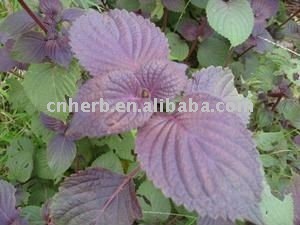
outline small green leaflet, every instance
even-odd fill
[[[216,0],[209,0],[206,9],[209,23],[213,29],[223,36],[229,39],[233,47],[237,46],[241,44],[248,39],[252,31],[254,24],[254,17],[252,9],[248,1],[246,0],[232,0],[228,1]]]
[[[27,181],[30,179],[33,168],[33,156],[34,148],[32,143],[30,139],[26,138],[21,138],[12,142],[10,146],[8,147],[7,151],[8,159],[6,163],[6,168],[7,166],[9,171],[8,173],[8,177],[10,180],[22,182],[22,183]]]
[[[265,182],[264,186],[264,190],[262,196],[262,202],[260,203],[260,207],[262,214],[264,223],[267,225],[293,225],[293,219],[294,215],[293,210],[293,200],[291,194],[285,196],[284,200],[282,201],[277,198],[272,194],[269,186]]]
[[[185,59],[188,55],[189,51],[189,47],[187,43],[183,40],[180,37],[180,36],[174,33],[169,33],[165,36],[167,36],[171,50],[170,57],[173,60],[177,60],[181,61]]]
[[[153,184],[149,181],[144,181],[140,186],[137,192],[139,196],[139,202],[144,212],[144,215],[143,220],[148,224],[160,224],[166,220],[167,220],[171,211],[171,205],[169,199],[166,198],[159,189],[156,189]],[[145,199],[146,197],[147,201]]]

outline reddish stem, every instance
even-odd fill
[[[18,1],[23,8],[29,15],[39,26],[46,34],[48,31],[44,24],[43,23],[36,15],[29,7],[24,1],[25,0],[18,0]]]

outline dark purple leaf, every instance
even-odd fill
[[[40,8],[41,12],[45,14],[47,16],[54,18],[58,16],[62,13],[63,7],[62,2],[61,4],[60,0],[40,0]]]
[[[214,219],[207,217],[205,217],[201,219],[198,224],[201,225],[235,225],[235,223],[227,220],[221,219],[223,218]]]
[[[273,16],[275,16],[279,8],[279,0],[250,0],[252,8],[254,12],[255,20],[258,21],[265,21],[265,20],[270,18]]]
[[[178,32],[188,41],[192,41],[197,40],[200,34],[200,26],[198,22],[192,19],[188,18],[182,20],[178,27]]]
[[[101,77],[96,77],[86,82],[81,88],[77,97],[77,101],[80,105],[83,102],[88,102],[92,105],[92,102],[99,102],[100,98],[103,98],[110,106],[110,110],[115,108],[115,103],[120,102],[126,103],[127,102],[135,102],[139,107],[143,106],[145,102],[151,102],[150,97],[143,97],[144,90],[139,83],[136,77],[133,73],[126,71],[115,71],[103,78]],[[84,136],[93,137],[98,137],[110,134],[116,134],[130,130],[141,126],[151,117],[152,113],[150,112],[123,112],[125,113],[117,112],[100,112],[99,104],[94,112],[84,112],[80,111],[74,115],[66,134],[71,137],[75,136],[84,137]]]
[[[173,99],[185,88],[187,80],[185,73],[187,67],[186,65],[168,61],[160,61],[156,60],[145,64],[141,71],[137,72],[137,77],[142,87],[150,93],[151,99],[155,98],[160,99],[167,99],[165,98]]]
[[[204,93],[209,94],[218,98],[227,103],[233,103],[243,105],[247,104],[253,108],[252,102],[248,99],[239,94],[238,93],[234,85],[234,76],[230,70],[226,68],[224,69],[221,67],[214,67],[212,66],[193,74],[193,79],[189,81],[186,90],[187,94],[191,94]],[[235,113],[238,115],[245,124],[249,123],[250,112],[240,112],[236,111]]]
[[[43,61],[45,59],[46,55],[45,47],[46,43],[45,38],[41,33],[35,32],[30,32],[23,35],[19,38],[15,44],[13,51],[13,55],[15,59],[21,62],[26,63],[39,63]]]
[[[162,0],[162,1],[164,5],[168,10],[178,12],[182,12],[184,9],[185,5],[185,1],[183,0]]]
[[[271,50],[273,47],[273,45],[269,42],[273,42],[273,39],[269,32],[265,29],[260,33],[257,33],[256,36],[251,35],[247,41],[243,44],[235,49],[237,51],[235,52],[241,53],[250,48],[254,48],[252,49],[257,52],[262,54],[266,52]]]
[[[72,54],[71,49],[69,45],[69,40],[67,36],[60,35],[57,39],[49,40],[46,42],[45,49],[47,57],[48,57],[54,62],[65,67],[68,67],[72,60]]]
[[[71,165],[76,155],[76,146],[73,140],[71,140],[64,136],[60,134],[58,134],[52,138],[48,144],[47,149],[47,154],[48,162],[49,166],[53,172],[54,176],[57,177],[63,174]]]
[[[0,181],[0,224],[3,225],[27,225],[27,222],[21,219],[19,215],[19,211],[16,208],[16,202],[15,193],[16,191],[14,187],[10,184],[5,181],[1,180]]]
[[[18,62],[17,62],[12,59],[11,58],[10,54],[7,48],[3,47],[4,48],[0,48],[0,72],[7,72],[12,69],[18,65]]]
[[[40,116],[41,121],[44,126],[48,129],[55,132],[62,133],[66,130],[67,126],[65,123],[55,118],[49,116],[43,113],[41,113]]]
[[[80,225],[84,224],[93,225],[132,225],[134,221],[142,216],[140,207],[137,200],[135,191],[134,184],[131,178],[111,172],[104,169],[96,168],[80,172],[66,179],[54,199],[51,209],[53,220],[56,225]]]
[[[202,18],[202,20],[200,24],[199,32],[199,36],[201,39],[202,40],[209,38],[214,32],[214,31],[209,24],[207,18]]]
[[[296,135],[298,136],[295,136],[293,140],[294,140],[294,143],[299,146],[300,146],[300,135]]]
[[[284,32],[285,35],[290,38],[300,39],[300,26],[297,22],[293,21],[289,21],[286,26],[283,32]]]
[[[201,216],[222,217],[232,221],[241,218],[260,223],[260,213],[258,207],[262,190],[262,183],[261,166],[259,162],[259,156],[251,137],[251,133],[247,130],[245,126],[235,114],[225,112],[221,113],[216,111],[209,113],[199,111],[195,113],[182,113],[178,112],[171,114],[157,114],[150,119],[147,124],[138,130],[136,145],[136,150],[141,167],[145,170],[150,180],[178,205],[182,204],[189,210],[196,210]],[[187,96],[182,102],[188,103],[188,97],[199,104],[207,102],[214,105],[222,100],[205,94]]]
[[[292,194],[294,205],[294,221],[295,225],[299,225],[300,223],[300,175],[296,175],[298,174],[294,175],[292,183]]]
[[[7,17],[4,21],[0,26],[0,32],[4,32],[8,34],[10,38],[16,38],[21,35],[25,33],[30,31],[36,24],[30,16],[24,11],[19,11],[21,12],[17,12]]]
[[[167,59],[169,54],[167,39],[161,31],[154,24],[140,16],[133,13],[129,13],[124,10],[113,10],[109,12],[100,14],[98,12],[92,11],[81,17],[72,25],[70,32],[70,37],[72,49],[82,65],[94,76],[98,76],[117,69],[126,69],[134,72],[140,69],[142,65],[152,60]]]
[[[72,22],[74,21],[85,13],[86,12],[82,9],[76,8],[70,8],[65,10],[64,9],[62,16],[62,20],[65,21]]]

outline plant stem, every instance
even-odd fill
[[[244,51],[240,54],[237,56],[236,60],[240,59],[240,58],[250,51],[252,49],[256,46],[254,45],[251,46]]]
[[[18,0],[18,1],[23,8],[29,15],[39,26],[46,34],[48,31],[44,24],[43,23],[36,15],[29,7],[24,1],[25,0]]]
[[[189,51],[188,55],[185,60],[185,62],[188,62],[189,59],[192,55],[196,49],[198,45],[198,39],[197,39],[193,41]]]
[[[165,7],[164,9],[163,22],[162,26],[162,30],[164,33],[168,24],[168,11]]]
[[[300,13],[300,9],[299,9],[295,12],[287,19],[281,24],[279,25],[278,29],[279,29],[292,19],[294,17],[298,14]]]

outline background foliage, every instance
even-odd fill
[[[281,0],[278,12],[268,19],[267,29],[272,37],[259,36],[256,40],[257,48],[263,44],[262,50],[245,44],[252,40],[248,39],[256,19],[247,1],[241,0],[233,0],[232,8],[224,14],[219,0],[191,0],[187,1],[147,0],[119,0],[115,1],[79,0],[62,0],[65,7],[73,6],[87,9],[92,8],[102,11],[111,8],[120,8],[139,13],[149,18],[166,33],[171,48],[170,59],[185,63],[190,66],[189,72],[212,65],[230,67],[234,73],[236,86],[240,92],[252,100],[254,109],[249,127],[253,133],[264,168],[267,180],[276,198],[267,190],[265,195],[269,197],[265,204],[273,205],[274,216],[281,214],[279,220],[271,216],[270,224],[291,225],[286,223],[291,217],[292,201],[290,195],[281,202],[294,174],[300,173],[300,27],[295,30],[297,17],[289,18],[300,6]],[[51,100],[64,101],[66,96],[73,96],[87,75],[75,61],[66,69],[58,65],[44,64],[34,64],[26,71],[15,69],[0,74],[0,177],[16,186],[17,206],[23,207],[22,212],[32,225],[40,225],[45,224],[41,215],[42,206],[57,192],[60,183],[64,177],[88,167],[103,167],[122,174],[128,174],[137,166],[136,157],[133,152],[136,131],[98,139],[82,139],[77,144],[78,150],[71,167],[64,173],[49,166],[47,161],[46,144],[54,134],[44,128],[40,121],[40,112],[47,112],[43,105]],[[149,182],[144,174],[140,172],[135,179],[138,197],[144,216],[137,224],[193,225],[197,223],[197,216],[174,204]],[[16,0],[2,0],[0,4],[0,16],[2,21],[9,15],[21,9]],[[69,118],[67,114],[60,113],[50,115],[65,121]],[[38,6],[38,1],[28,0],[28,4],[35,10]],[[280,205],[273,202],[280,201]]]

